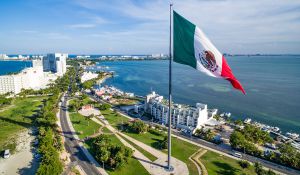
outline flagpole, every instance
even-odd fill
[[[170,15],[169,38],[169,103],[168,120],[168,167],[167,167],[169,171],[172,171],[173,169],[171,165],[171,112],[172,94],[172,45],[171,47],[172,43],[171,41],[172,37],[171,33],[172,31],[172,8],[173,4],[171,2],[170,5]]]

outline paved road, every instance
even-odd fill
[[[262,159],[247,154],[243,154],[243,159],[254,163],[255,162],[260,162],[263,166],[277,171],[285,174],[294,175],[299,175],[300,173],[300,171],[281,165]],[[179,132],[173,131],[172,134],[176,135],[176,136],[184,138],[192,141],[210,148],[215,150],[223,152],[228,154],[231,155],[233,151],[231,150],[230,146],[226,147],[217,145],[198,138],[196,137],[191,136],[187,136]],[[90,97],[99,102],[106,103],[108,102],[103,101],[88,94]],[[117,108],[115,108],[117,111],[126,115],[128,115]],[[150,121],[146,121],[144,120],[146,123],[151,124],[156,124]],[[157,124],[158,125],[160,126],[162,125]]]
[[[62,101],[60,111],[60,118],[61,122],[62,132],[65,138],[65,140],[64,145],[67,152],[70,153],[71,157],[70,156],[71,162],[77,162],[77,163],[83,170],[86,174],[91,175],[95,175],[100,174],[95,165],[93,165],[85,155],[80,147],[77,140],[74,138],[67,121],[66,109],[66,105],[67,97],[61,97],[65,99],[63,100]]]

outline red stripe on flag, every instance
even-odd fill
[[[221,76],[227,80],[231,83],[233,87],[243,92],[243,94],[246,94],[242,86],[238,80],[236,79],[231,70],[231,69],[227,63],[227,62],[224,56],[222,58],[222,69]]]

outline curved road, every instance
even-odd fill
[[[60,111],[60,119],[62,130],[63,135],[65,139],[64,145],[66,150],[71,156],[70,155],[71,162],[76,162],[83,170],[87,175],[96,175],[100,174],[95,165],[89,161],[89,160],[84,153],[80,147],[81,147],[78,143],[78,142],[73,136],[73,134],[70,129],[70,126],[68,125],[66,112],[67,108],[66,106],[67,96],[63,96],[62,99]]]

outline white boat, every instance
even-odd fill
[[[244,121],[244,123],[249,124],[251,123],[252,119],[250,118],[246,118]]]
[[[286,136],[293,139],[297,139],[299,136],[300,135],[296,133],[292,133],[288,132],[287,131]]]
[[[281,131],[280,130],[280,128],[278,127],[272,127],[272,131],[277,132]]]

